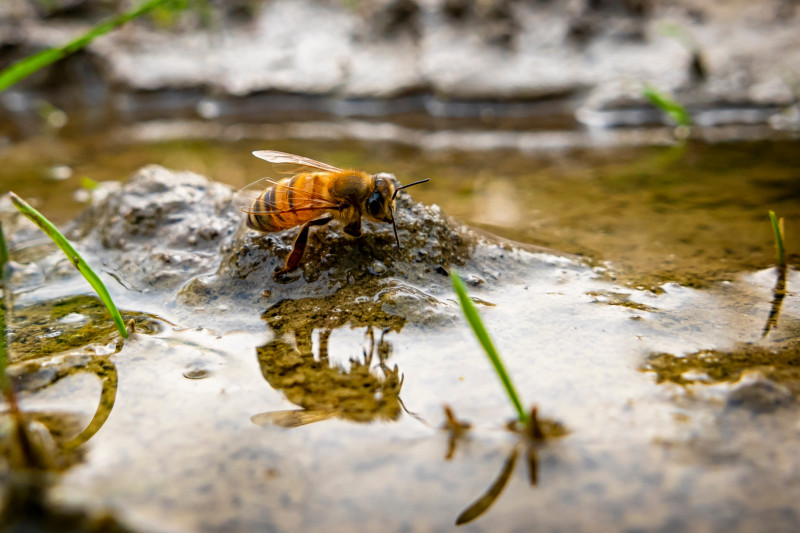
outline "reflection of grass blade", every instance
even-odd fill
[[[123,338],[127,338],[128,334],[122,318],[104,284],[63,235],[40,213],[11,191],[10,194],[11,199],[15,206],[38,226],[59,246],[73,264],[90,284],[106,306]]]
[[[786,295],[786,287],[787,267],[785,255],[784,240],[784,219],[776,216],[775,212],[770,210],[769,215],[774,235],[778,262],[778,278],[773,293],[773,299],[770,313],[764,328],[762,336],[765,337],[769,334],[770,330],[777,325],[782,303]]]
[[[99,358],[93,360],[87,367],[89,371],[93,371],[102,381],[102,388],[99,403],[95,413],[89,424],[84,429],[81,433],[77,435],[65,444],[65,448],[72,449],[76,448],[90,439],[100,430],[110,415],[115,403],[118,384],[118,376],[116,366],[107,358]]]
[[[769,315],[761,336],[766,338],[770,331],[777,325],[783,301],[786,295],[786,283],[787,267],[778,267],[778,276],[775,287],[773,290],[773,298]]]
[[[779,219],[776,215],[775,212],[770,210],[769,214],[775,239],[778,259],[778,267],[786,267],[785,257],[784,240],[784,235],[783,218]]]
[[[519,419],[522,423],[527,424],[528,417],[516,392],[509,376],[484,326],[477,310],[468,296],[466,287],[463,281],[454,270],[451,270],[451,277],[455,291],[458,296],[462,310],[473,331],[476,335],[493,365],[505,388],[513,404],[517,411]]]
[[[487,491],[483,495],[460,514],[456,520],[456,525],[462,525],[476,519],[485,512],[496,500],[506,485],[514,468],[518,453],[518,449],[516,446],[511,454],[507,459],[500,474]]]
[[[41,69],[83,48],[96,38],[138,17],[147,13],[157,7],[171,0],[149,0],[144,2],[139,6],[97,25],[81,36],[61,47],[48,49],[22,59],[0,72],[0,92]]]
[[[691,126],[691,117],[684,107],[666,94],[659,91],[650,85],[646,85],[642,91],[642,95],[650,101],[654,105],[672,117],[679,126]]]

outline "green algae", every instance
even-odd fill
[[[106,345],[120,338],[115,324],[109,321],[106,308],[95,296],[80,295],[62,299],[15,307],[11,313],[10,328],[11,362],[18,362],[81,348],[90,344],[99,345]],[[160,326],[148,315],[136,312],[123,312],[122,316],[125,321],[135,320],[137,330],[144,333],[154,333]]]
[[[608,290],[595,290],[584,293],[588,296],[592,297],[594,303],[619,306],[641,311],[652,312],[658,311],[657,309],[642,303],[632,301],[629,293],[625,293]]]
[[[771,345],[743,344],[732,350],[707,349],[698,351],[682,356],[666,353],[655,353],[650,355],[641,367],[641,371],[654,372],[658,383],[669,382],[680,384],[734,382],[739,381],[743,374],[750,371],[759,371],[770,380],[786,385],[796,394],[800,394],[800,342],[794,339]]]

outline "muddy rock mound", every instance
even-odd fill
[[[103,261],[128,288],[141,292],[175,289],[196,275],[212,270],[218,265],[220,250],[232,242],[233,236],[240,223],[240,216],[230,204],[231,190],[227,187],[190,172],[174,172],[155,165],[141,168],[122,187],[102,190],[94,205],[79,217],[70,237],[80,239],[84,247]]]
[[[444,215],[439,207],[415,204],[405,190],[398,193],[396,218],[400,249],[390,225],[364,222],[364,234],[356,240],[346,235],[338,221],[311,231],[301,266],[294,272],[276,280],[274,272],[284,265],[299,227],[267,235],[245,228],[244,216],[232,204],[233,191],[228,187],[189,172],[176,172],[157,166],[147,166],[136,172],[126,184],[99,190],[94,204],[74,223],[69,236],[81,243],[81,249],[115,279],[131,291],[164,301],[195,321],[204,311],[228,319],[231,325],[242,326],[240,314],[260,315],[286,301],[308,299],[332,307],[358,309],[367,306],[417,323],[454,317],[448,275],[451,267],[458,267],[469,283],[476,286],[521,271],[530,257],[475,233]]]

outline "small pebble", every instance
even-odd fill
[[[370,273],[374,275],[380,275],[386,272],[388,268],[381,262],[376,260],[371,263],[369,269]]]
[[[473,287],[477,287],[483,285],[486,281],[482,278],[474,274],[468,274],[464,279],[467,284]]]
[[[194,380],[206,378],[211,374],[207,369],[193,368],[185,371],[183,374],[185,378]]]

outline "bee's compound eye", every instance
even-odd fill
[[[372,193],[367,202],[367,208],[369,215],[376,219],[380,219],[383,211],[383,198],[380,192],[377,190]]]

